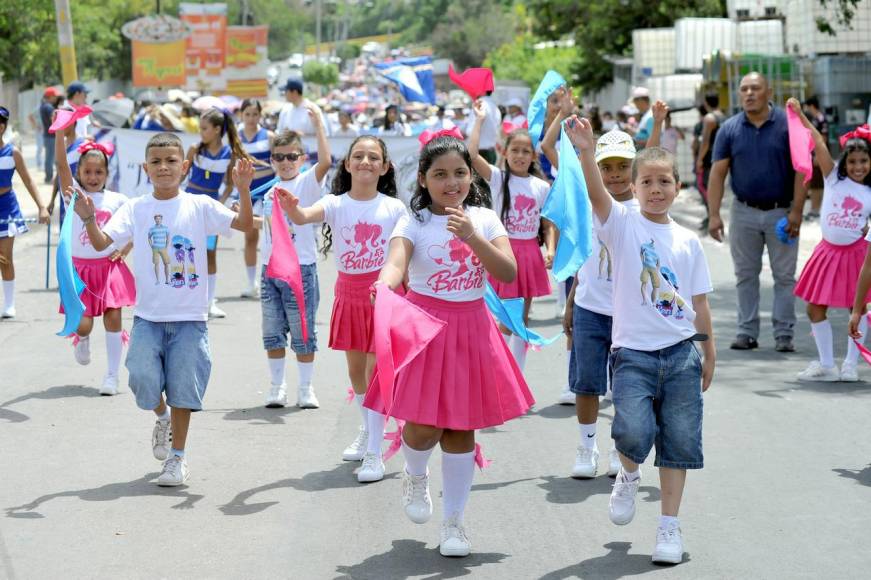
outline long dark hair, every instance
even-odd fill
[[[446,154],[455,153],[461,156],[473,177],[468,194],[464,201],[464,206],[481,207],[491,207],[491,199],[489,186],[473,169],[471,157],[464,142],[454,137],[448,136],[442,136],[432,140],[424,146],[420,153],[417,184],[416,189],[410,201],[410,208],[412,213],[418,221],[423,222],[422,211],[429,208],[432,203],[432,199],[428,190],[421,182],[436,159]]]
[[[236,160],[243,158],[255,163],[255,159],[246,152],[240,139],[234,122],[233,122],[231,114],[216,108],[207,111],[201,118],[201,122],[206,121],[212,126],[221,128],[221,137],[226,135],[228,139],[232,154]],[[197,153],[202,154],[205,148],[205,144],[201,141],[198,146]]]
[[[507,159],[503,159],[502,168],[503,177],[501,190],[502,192],[502,204],[500,216],[501,222],[505,223],[509,215],[511,204],[511,198],[509,186],[511,171]],[[538,164],[537,157],[533,148],[533,155],[532,160],[527,170],[528,174],[541,179],[545,179]],[[528,133],[526,129],[516,129],[507,135],[504,146],[506,154],[513,140],[524,135],[528,137]]]
[[[871,157],[871,146],[868,141],[861,138],[851,138],[845,145],[841,156],[837,165],[837,176],[839,181],[847,178],[847,159],[850,154],[856,152],[863,153]],[[866,186],[871,186],[871,171],[865,177],[862,184]]]
[[[401,123],[401,119],[398,106],[391,104],[386,107],[383,127],[385,131],[394,129],[393,128],[394,123]],[[390,120],[389,113],[391,109],[395,111],[397,115],[397,119],[395,122]]]
[[[361,135],[354,139],[349,147],[347,155],[342,159],[338,163],[335,175],[332,181],[330,193],[334,195],[344,195],[352,188],[352,176],[345,166],[345,162],[349,159],[357,143],[363,140],[370,140],[375,142],[379,145],[384,162],[388,165],[388,170],[384,175],[380,176],[377,185],[377,191],[389,197],[398,198],[394,165],[390,161],[386,145],[380,138],[370,135]],[[332,246],[332,235],[330,226],[325,222],[322,227],[323,244],[321,250],[325,258]]]

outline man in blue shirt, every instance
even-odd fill
[[[774,281],[774,301],[772,313],[776,350],[780,352],[794,352],[793,337],[796,318],[794,291],[798,244],[781,243],[776,234],[776,223],[787,216],[789,236],[798,237],[806,192],[801,177],[792,168],[789,145],[786,112],[770,103],[771,91],[765,77],[755,71],[741,79],[739,91],[743,111],[724,122],[716,136],[708,191],[710,215],[709,232],[714,239],[723,241],[724,226],[720,213],[726,174],[731,173],[731,185],[735,198],[731,206],[730,225],[730,248],[737,282],[738,332],[731,349],[746,350],[757,348],[760,325],[759,312],[759,293],[763,251],[767,248]]]

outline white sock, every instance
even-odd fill
[[[217,278],[217,274],[208,274],[208,291],[207,295],[209,304],[211,305],[215,298],[216,292]]]
[[[597,425],[596,423],[590,424],[579,424],[581,440],[582,445],[588,449],[596,449],[597,447],[596,429]]]
[[[162,422],[169,422],[171,419],[170,411],[168,406],[167,406],[163,414],[158,414],[156,418]]]
[[[509,340],[509,347],[514,357],[521,372],[524,372],[527,350],[527,346],[523,339],[516,335],[512,335]]]
[[[852,338],[848,336],[848,341],[847,354],[844,360],[844,363],[855,365],[858,363],[859,351]],[[862,315],[859,322],[858,330],[862,333],[862,337],[857,341],[864,346],[868,328],[868,318],[866,315]]]
[[[361,414],[362,425],[364,430],[368,430],[368,416],[369,410],[363,406],[365,395],[355,394],[354,396],[355,402]]]
[[[416,476],[426,475],[427,471],[427,463],[435,447],[425,450],[417,450],[413,449],[407,445],[403,437],[402,444],[402,449],[405,460],[405,470],[409,475]]]
[[[672,516],[661,515],[659,522],[659,527],[666,528],[673,527],[679,527],[679,521],[678,517]]]
[[[247,266],[246,269],[248,279],[248,283],[251,288],[255,285],[257,266],[254,266]]]
[[[834,367],[832,330],[830,322],[827,319],[816,323],[811,323],[812,332],[818,349],[820,362],[823,367],[830,368]]]
[[[285,370],[286,366],[284,357],[280,358],[268,358],[268,362],[271,376],[271,383],[274,385],[281,385],[285,383]]]
[[[557,306],[560,310],[564,310],[566,306],[567,300],[567,296],[565,292],[565,287],[564,283],[558,283],[556,301],[557,299]]]
[[[4,280],[2,284],[3,288],[4,300],[4,311],[15,307],[14,297],[15,291],[15,279],[11,280]]]
[[[457,517],[458,522],[462,524],[464,510],[470,494],[474,473],[474,461],[475,451],[464,453],[442,453],[443,503],[443,516],[445,520],[453,516]]]
[[[301,386],[306,386],[311,385],[312,379],[314,362],[305,362],[297,361],[299,384]]]
[[[640,478],[640,469],[636,469],[636,471],[632,472],[627,471],[624,466],[620,468],[624,472],[625,481],[629,482],[634,481]]]
[[[123,347],[122,342],[122,332],[112,332],[106,331],[106,347],[108,366],[108,373],[113,376],[118,376],[119,369]]]
[[[382,444],[384,437],[384,431],[386,420],[385,416],[377,412],[368,409],[367,428],[369,434],[367,452],[376,454],[380,458],[382,454]]]

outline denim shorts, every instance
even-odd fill
[[[310,354],[317,351],[317,340],[315,322],[319,301],[319,288],[316,264],[300,264],[301,269],[308,340],[303,342],[301,317],[296,299],[289,285],[284,281],[266,276],[266,266],[263,266],[260,293],[261,301],[263,345],[266,350],[285,349],[288,345],[287,334],[291,337],[290,348],[297,354]]]
[[[152,410],[159,406],[161,393],[166,393],[166,402],[170,407],[197,411],[201,410],[211,370],[210,354],[206,321],[152,322],[138,317],[134,317],[126,363],[129,374],[129,387],[135,395],[137,404],[141,409]]]
[[[683,341],[672,346],[655,351],[641,351],[618,347],[611,353],[613,403],[615,412],[611,433],[618,451],[635,463],[643,463],[653,445],[656,450],[655,466],[678,469],[699,469],[703,467],[702,436],[703,398],[701,387],[702,361],[697,348],[689,341]]]
[[[572,303],[573,312],[572,325],[572,349],[570,355],[569,386],[571,391],[577,395],[602,396],[606,394],[608,379],[608,362],[611,343],[612,317],[594,312]]]

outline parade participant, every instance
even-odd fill
[[[260,126],[262,115],[262,106],[260,101],[256,99],[244,99],[240,108],[242,123],[238,128],[239,137],[243,147],[248,154],[257,161],[255,178],[250,189],[254,191],[275,177],[275,172],[269,163],[271,143],[274,136],[272,132]],[[247,278],[247,284],[241,293],[241,297],[252,298],[257,297],[257,259],[258,229],[256,228],[245,234],[244,256]],[[252,197],[255,215],[261,215],[264,197],[262,193]]]
[[[324,222],[324,256],[336,242],[334,256],[338,272],[331,318],[329,345],[331,349],[345,351],[349,376],[358,406],[363,417],[363,423],[355,440],[343,453],[343,459],[364,461],[357,475],[360,482],[371,482],[383,479],[384,471],[381,446],[384,435],[385,416],[376,412],[366,410],[362,404],[374,364],[372,337],[372,309],[367,290],[376,279],[385,262],[389,237],[400,218],[407,212],[397,196],[395,172],[383,141],[373,136],[360,136],[353,141],[346,157],[339,166],[332,184],[331,195],[326,196],[308,208],[300,207],[298,197],[280,188],[275,190],[286,213],[296,225]]]
[[[543,179],[537,164],[531,140],[525,128],[518,128],[509,133],[505,140],[503,162],[501,167],[492,166],[478,151],[480,133],[488,113],[483,103],[479,100],[475,105],[476,121],[469,139],[469,150],[475,171],[489,183],[493,208],[506,228],[513,254],[517,263],[517,275],[509,282],[503,282],[491,276],[490,281],[500,298],[524,298],[524,322],[528,323],[529,313],[533,298],[550,295],[551,289],[546,269],[551,266],[555,252],[556,242],[555,229],[547,222],[542,222],[540,213],[550,190],[550,184]],[[522,338],[503,328],[503,333],[522,371],[525,365],[527,346]],[[543,228],[548,257],[544,260],[539,246],[539,233]]]
[[[200,122],[200,130],[201,142],[189,148],[186,160],[190,169],[190,175],[185,191],[192,194],[205,195],[221,203],[226,201],[233,189],[232,168],[236,161],[243,158],[249,161],[254,159],[244,150],[230,112],[212,109],[202,115]],[[217,267],[217,236],[211,236],[207,243],[209,318],[223,318],[227,315],[216,303]],[[229,144],[224,144],[223,139],[226,134]],[[219,190],[224,185],[223,193]]]
[[[146,146],[144,169],[154,188],[154,193],[130,200],[118,210],[102,229],[96,224],[96,209],[93,199],[86,193],[77,195],[74,209],[86,226],[89,239],[95,251],[101,251],[113,244],[122,245],[133,241],[133,269],[138,290],[129,350],[126,362],[130,385],[140,409],[154,411],[157,419],[152,435],[152,451],[156,459],[165,461],[157,483],[162,486],[181,486],[189,477],[185,449],[192,411],[201,411],[211,368],[207,334],[208,288],[199,283],[198,274],[207,266],[202,251],[209,235],[230,235],[232,229],[247,231],[253,224],[249,187],[254,175],[254,166],[246,159],[240,159],[233,169],[233,179],[241,195],[238,215],[207,195],[192,195],[180,192],[180,185],[189,168],[181,140],[175,134],[161,133],[151,138]],[[170,283],[160,278],[154,255],[167,250],[158,248],[160,241],[168,241],[175,250]]]
[[[608,511],[613,524],[626,525],[635,517],[635,500],[641,477],[640,466],[655,445],[661,485],[661,514],[652,561],[660,563],[681,563],[684,551],[678,515],[687,469],[703,468],[702,437],[703,392],[710,387],[716,358],[707,294],[713,290],[703,250],[697,235],[673,221],[668,212],[680,189],[674,156],[659,147],[648,147],[637,155],[632,166],[632,189],[640,205],[640,213],[614,201],[604,184],[596,166],[594,133],[588,120],[571,117],[567,122],[567,134],[580,154],[593,211],[602,226],[596,231],[613,257],[613,314],[611,363],[614,412],[612,434],[622,465],[611,494]],[[704,361],[692,342],[703,339]]]
[[[367,394],[365,404],[370,409],[406,421],[402,437],[402,449],[406,462],[403,472],[403,505],[407,516],[415,523],[426,523],[432,514],[427,463],[437,443],[442,445],[443,516],[439,552],[444,556],[467,556],[472,548],[463,525],[464,510],[471,490],[476,455],[475,430],[492,427],[524,414],[534,402],[527,386],[483,300],[486,273],[503,282],[511,282],[518,272],[506,230],[495,212],[486,208],[487,194],[473,181],[472,158],[462,140],[443,135],[426,144],[420,155],[417,189],[410,203],[412,215],[403,217],[392,235],[388,260],[376,283],[398,290],[407,274],[409,284],[408,301],[445,324],[443,331],[394,378],[392,400],[383,400],[381,390],[374,385]]]
[[[0,273],[2,277],[4,304],[0,318],[7,319],[16,317],[15,300],[15,271],[13,257],[13,252],[15,237],[29,231],[20,208],[16,195],[12,188],[12,180],[14,172],[18,172],[26,188],[37,206],[39,213],[39,222],[49,224],[50,217],[34,181],[30,175],[21,152],[10,143],[4,143],[3,138],[9,123],[10,113],[7,108],[0,106]]]
[[[72,340],[75,360],[82,365],[90,364],[90,339],[95,317],[102,317],[106,335],[106,351],[108,368],[99,391],[101,395],[116,395],[119,389],[119,371],[123,347],[122,308],[135,305],[136,299],[135,280],[124,259],[132,247],[129,243],[123,247],[110,246],[98,252],[91,245],[82,218],[73,213],[72,262],[79,277],[86,285],[80,297],[86,308]],[[86,140],[79,146],[75,177],[68,162],[69,154],[63,140],[74,138],[72,130],[55,139],[58,185],[64,194],[64,203],[68,204],[76,190],[87,192],[93,201],[95,221],[102,228],[127,200],[126,196],[105,189],[109,173],[109,163],[113,150],[105,145]],[[69,129],[73,130],[76,125],[70,125]]]
[[[308,337],[303,338],[301,310],[296,298],[287,282],[268,276],[267,265],[273,252],[272,215],[274,204],[274,189],[267,193],[262,202],[262,222],[263,234],[259,245],[263,262],[260,298],[261,302],[263,345],[267,352],[271,381],[265,407],[278,408],[286,406],[285,360],[288,332],[291,338],[290,346],[296,356],[299,380],[297,404],[298,408],[318,408],[319,404],[312,385],[313,368],[317,343],[315,320],[320,298],[317,270],[317,252],[314,225],[291,225],[293,243],[299,260],[304,298],[304,314]],[[330,147],[316,111],[310,110],[318,137],[318,164],[300,173],[306,159],[305,149],[299,134],[287,130],[274,138],[271,154],[272,163],[281,181],[275,187],[292,193],[299,198],[301,207],[308,207],[322,198],[326,175],[331,166]]]
[[[800,103],[795,99],[790,99],[787,105],[811,133],[815,146],[816,160],[824,179],[820,226],[822,231],[822,237],[803,269],[795,288],[795,295],[807,301],[807,312],[819,357],[796,377],[801,381],[858,381],[857,365],[859,352],[853,340],[848,338],[847,353],[840,372],[834,362],[832,328],[827,316],[828,308],[851,308],[856,296],[856,285],[869,244],[863,238],[871,208],[871,131],[861,128],[842,137],[842,154],[840,160],[834,161],[827,147],[826,139],[802,111]],[[867,331],[867,317],[862,317],[858,329],[864,335]],[[871,300],[871,295],[866,292],[863,304]]]

